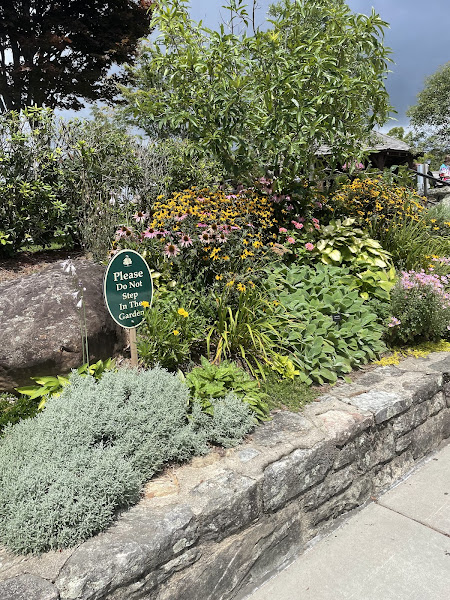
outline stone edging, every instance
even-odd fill
[[[145,497],[138,505],[122,515],[112,528],[74,549],[48,553],[39,558],[14,557],[0,550],[0,597],[4,600],[227,600],[245,597],[272,571],[281,567],[302,552],[311,539],[332,526],[338,517],[368,501],[412,469],[414,464],[450,437],[450,384],[446,384],[446,373],[450,373],[450,354],[436,353],[422,359],[408,359],[396,367],[381,367],[359,378],[356,383],[339,386],[298,414],[278,412],[272,421],[261,426],[239,447],[226,451],[217,450],[184,466],[171,469],[147,485]]]

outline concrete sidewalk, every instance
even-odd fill
[[[450,444],[436,454],[406,480],[352,517],[339,528],[315,545],[286,569],[265,584],[251,596],[248,600],[450,600]]]

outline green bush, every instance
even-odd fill
[[[214,301],[207,296],[202,299],[194,292],[190,293],[180,288],[173,290],[163,288],[155,294],[153,307],[145,308],[145,319],[139,329],[138,344],[138,351],[140,359],[145,366],[149,367],[159,364],[170,371],[175,371],[186,368],[191,362],[195,362],[204,353],[208,311],[207,300]]]
[[[445,289],[449,278],[423,272],[403,272],[402,277],[392,292],[391,301],[391,311],[392,317],[388,325],[387,337],[392,345],[402,344],[400,345],[439,340],[450,325],[450,298]]]
[[[8,425],[17,423],[23,419],[33,417],[37,414],[39,401],[25,397],[16,397],[5,393],[0,395],[0,437],[7,426]]]
[[[71,385],[65,387],[60,398],[49,398],[45,411],[6,430],[4,437],[0,441],[0,542],[15,552],[36,553],[75,545],[107,527],[114,519],[118,510],[129,506],[139,499],[141,486],[169,461],[180,461],[208,450],[207,441],[234,446],[254,425],[249,406],[233,396],[213,401],[214,415],[205,415],[197,404],[188,420],[189,392],[187,386],[177,377],[159,368],[145,372],[126,370],[107,372],[97,384],[93,378],[72,374]]]
[[[381,339],[384,329],[367,303],[358,294],[358,283],[348,269],[318,264],[315,268],[306,266],[276,267],[269,273],[266,285],[279,305],[278,314],[284,321],[284,329],[281,335],[281,343],[285,353],[290,353],[293,362],[301,372],[299,376],[302,381],[309,384],[315,382],[321,384],[329,382],[334,383],[338,376],[343,376],[354,368],[376,358],[379,353],[386,349]],[[333,321],[333,316],[340,318],[339,322]]]
[[[201,367],[194,368],[191,372],[186,375],[186,381],[193,398],[200,402],[204,411],[209,414],[213,413],[211,400],[215,398],[222,398],[231,392],[249,405],[256,417],[261,420],[267,418],[269,411],[264,399],[265,395],[262,391],[259,383],[251,378],[244,370],[232,362],[225,361],[218,365],[212,364],[202,356]]]

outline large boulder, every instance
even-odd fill
[[[80,282],[83,289],[90,362],[105,359],[118,353],[125,346],[125,331],[114,322],[107,311],[103,298],[103,283],[104,267],[92,263],[86,260],[79,259],[73,262],[76,270],[75,275],[64,271],[62,262],[58,262],[35,274],[13,279],[0,284],[0,391],[9,391],[18,386],[33,384],[29,377],[34,376],[64,374],[81,365],[83,361],[81,330],[84,325],[83,311],[77,308],[77,300],[74,294]]]

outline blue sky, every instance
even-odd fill
[[[450,60],[450,0],[378,0],[346,0],[352,11],[369,14],[373,6],[383,19],[390,23],[390,28],[386,33],[386,42],[393,50],[392,58],[395,62],[390,66],[393,72],[389,75],[387,85],[391,98],[391,102],[399,113],[393,116],[399,121],[388,124],[387,129],[397,125],[408,125],[408,120],[405,114],[407,108],[415,103],[417,93],[423,88],[425,77],[432,74],[438,67]],[[216,26],[220,21],[224,0],[191,0],[191,15],[194,20],[204,19],[208,26]],[[259,0],[261,21],[270,3],[268,0]]]

